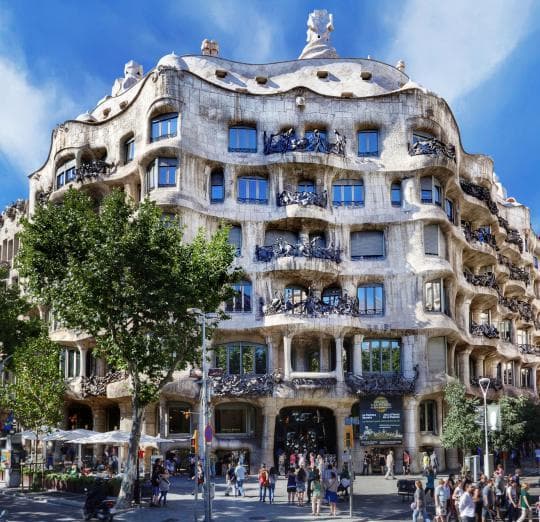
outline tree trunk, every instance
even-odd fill
[[[118,498],[116,504],[116,508],[124,509],[130,507],[133,499],[134,485],[137,473],[137,456],[142,426],[142,420],[144,413],[145,407],[140,405],[138,394],[134,389],[132,397],[132,424],[126,464]]]

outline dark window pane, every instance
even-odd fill
[[[190,415],[190,407],[186,405],[187,406],[173,406],[169,407],[169,433],[191,433]]]
[[[241,354],[241,350],[240,346],[232,345],[234,346],[229,346],[229,374],[240,374],[241,364],[240,358]]]
[[[267,371],[267,351],[266,347],[259,346],[255,348],[255,374],[265,374]]]
[[[391,187],[391,204],[394,206],[401,206],[402,201],[402,197],[401,184],[399,183],[393,183]]]

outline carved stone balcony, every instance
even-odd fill
[[[498,259],[499,263],[505,266],[509,269],[509,274],[510,279],[524,282],[527,286],[530,281],[530,277],[529,273],[525,270],[513,264],[510,259],[503,255],[499,253]]]
[[[280,374],[275,372],[270,374],[258,375],[231,375],[227,374],[211,376],[213,386],[212,391],[212,395],[220,397],[258,397],[271,396],[273,393],[274,385],[280,381]]]
[[[126,373],[122,371],[117,371],[113,372],[109,372],[104,376],[97,376],[93,375],[89,377],[81,377],[81,394],[83,398],[91,396],[105,396],[107,391],[107,386],[112,383],[126,378]]]
[[[502,390],[503,386],[502,380],[498,378],[488,377],[490,381],[490,384],[489,389],[491,390],[498,391]],[[480,387],[479,382],[480,379],[485,377],[479,376],[481,377],[472,377],[471,380],[471,385],[475,387]]]
[[[301,257],[323,259],[332,261],[337,263],[341,263],[341,250],[332,246],[318,246],[319,238],[315,238],[309,242],[298,242],[294,245],[280,238],[271,246],[256,246],[255,255],[257,261],[268,262],[274,259],[282,257]]]
[[[286,206],[294,204],[297,204],[304,207],[310,205],[318,206],[326,209],[328,198],[327,191],[323,190],[320,194],[315,192],[299,191],[293,192],[285,190],[277,195],[277,206]]]
[[[513,312],[518,313],[523,320],[527,322],[533,322],[533,311],[531,306],[528,302],[520,300],[514,297],[505,297],[499,294],[499,303],[507,308]]]
[[[349,374],[346,377],[346,382],[351,391],[357,395],[371,394],[397,395],[410,394],[414,393],[415,387],[419,372],[417,364],[414,368],[415,374],[414,378],[406,378],[400,373],[382,374],[384,373],[366,374],[361,376]]]
[[[523,240],[520,235],[518,231],[514,229],[512,229],[508,232],[507,236],[506,241],[511,244],[515,244],[519,249],[520,253],[523,253]]]
[[[267,155],[275,153],[298,152],[316,152],[330,154],[334,154],[344,156],[345,152],[346,138],[340,134],[337,130],[334,130],[335,142],[329,142],[326,136],[326,133],[316,130],[300,138],[296,136],[294,129],[287,130],[287,131],[267,136],[266,130],[263,137],[264,143],[264,154]]]
[[[497,290],[499,289],[494,273],[489,272],[482,274],[476,275],[468,271],[464,271],[464,275],[466,280],[471,284],[475,286],[481,286]]]
[[[499,211],[497,206],[491,197],[489,189],[473,183],[462,179],[460,181],[460,185],[463,191],[467,194],[481,201],[485,202],[488,208],[493,215],[498,215]]]
[[[490,246],[496,250],[500,250],[499,249],[496,242],[495,236],[486,230],[481,228],[473,231],[469,224],[463,224],[462,227],[463,232],[468,243],[473,241],[486,244]]]
[[[528,344],[519,344],[518,347],[519,352],[523,354],[527,354],[536,355],[540,356],[540,346]]]
[[[409,144],[409,155],[413,156],[420,155],[431,155],[442,156],[455,161],[456,159],[455,145],[446,144],[435,138],[428,138],[423,140],[419,140],[412,144]]]
[[[488,324],[478,324],[471,320],[471,325],[470,330],[471,334],[475,336],[483,336],[489,339],[495,339],[500,337],[499,333],[496,327],[492,325]]]

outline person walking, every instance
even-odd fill
[[[407,476],[408,475],[410,474],[411,454],[406,450],[405,451],[404,449],[402,458],[403,466],[403,475]]]
[[[201,461],[196,466],[195,474],[192,479],[194,482],[194,489],[193,494],[196,500],[198,500],[198,496],[202,491],[202,487],[204,483],[204,472]]]
[[[439,464],[438,457],[435,451],[433,451],[430,456],[430,465],[436,475],[439,468]]]
[[[225,475],[226,475],[226,485],[225,496],[230,496],[230,495],[233,490],[234,485],[236,480],[234,467],[231,462],[230,464],[229,462]]]
[[[431,498],[434,499],[435,480],[436,476],[431,467],[429,467],[427,472],[426,481],[425,493],[427,498],[428,493],[431,494]]]
[[[369,468],[368,455],[369,454],[365,453],[363,459],[362,475],[369,475]]]
[[[296,477],[294,469],[291,466],[288,471],[287,480],[287,484],[288,504],[294,504],[295,500],[296,492]]]
[[[337,516],[337,491],[339,484],[338,480],[337,475],[334,471],[331,471],[329,480],[325,483],[326,494],[330,507],[331,516]]]
[[[495,493],[493,487],[493,479],[488,479],[482,491],[482,522],[486,522],[490,521],[494,518],[495,512]]]
[[[299,506],[304,506],[304,497],[306,486],[307,475],[305,470],[303,466],[300,466],[296,473],[296,487],[297,501]]]
[[[266,502],[266,497],[268,489],[268,472],[266,468],[266,464],[264,462],[258,472],[259,494],[259,501]]]
[[[459,503],[459,512],[462,522],[475,522],[475,507],[472,495],[473,495],[474,491],[474,486],[469,485],[464,493],[461,495]]]
[[[389,450],[389,451],[386,457],[386,464],[387,472],[386,470],[385,480],[391,478],[391,479],[395,479],[394,474],[394,459],[393,450]]]
[[[529,493],[529,483],[523,483],[520,494],[520,499],[521,515],[517,522],[525,522],[526,518],[530,522],[532,522],[532,501],[531,497]]]
[[[163,472],[163,468],[161,464],[161,459],[157,458],[155,462],[152,471],[151,475],[152,495],[151,501],[150,503],[150,507],[158,507],[160,492],[159,486],[160,484],[160,476]]]
[[[269,503],[272,504],[274,503],[275,495],[275,490],[277,479],[277,472],[276,468],[273,466],[269,469],[268,476],[268,491]]]
[[[235,481],[235,496],[245,496],[243,486],[245,478],[245,469],[243,465],[239,461],[234,471],[236,480]]]
[[[430,458],[427,452],[424,452],[423,454],[422,461],[423,471],[426,473],[430,465]]]
[[[437,487],[436,486],[434,495],[435,503],[435,522],[446,522],[447,512],[447,493],[445,487],[445,483],[443,479],[439,479]]]
[[[415,482],[416,488],[414,495],[414,502],[412,503],[413,513],[412,518],[413,522],[418,522],[419,515],[421,515],[424,522],[430,522],[426,509],[426,503],[425,494],[423,488],[422,481],[418,480]]]
[[[311,489],[310,493],[312,509],[312,515],[316,516],[320,516],[320,511],[322,495],[322,489],[321,478],[318,470],[314,470],[314,477],[310,485]]]
[[[516,482],[511,479],[506,489],[506,500],[508,509],[507,514],[508,522],[514,522],[517,520],[519,513],[519,509],[518,505],[519,499],[518,491]]]
[[[166,468],[159,478],[159,484],[160,496],[158,500],[158,505],[162,505],[164,508],[167,504],[167,494],[170,488],[170,473]]]
[[[307,503],[309,504],[311,501],[311,485],[313,481],[315,476],[315,470],[317,469],[312,466],[310,466],[307,471]]]

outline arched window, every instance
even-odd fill
[[[391,186],[391,202],[392,206],[399,207],[402,205],[402,186],[401,182],[393,182]]]
[[[257,131],[254,126],[238,125],[229,127],[229,144],[228,148],[229,152],[257,153]]]
[[[229,233],[228,242],[232,245],[236,247],[236,256],[240,256],[242,251],[242,231],[241,226],[235,225],[231,227]]]
[[[302,304],[306,301],[307,297],[307,291],[304,287],[300,286],[292,286],[292,285],[285,288],[284,296],[286,304],[291,306],[291,313],[302,313]]]
[[[334,206],[364,206],[364,185],[362,180],[338,180],[334,182],[332,189],[332,200]]]
[[[232,287],[236,293],[226,304],[226,312],[251,312],[252,300],[252,285],[250,281],[242,281],[232,285]]]
[[[219,203],[224,201],[224,175],[222,169],[216,169],[211,172],[210,178],[210,199],[211,203]]]
[[[427,401],[423,401],[420,405],[420,409],[419,416],[420,424],[419,428],[421,432],[437,433],[437,406],[435,401],[429,400]]]
[[[56,189],[60,188],[75,180],[76,176],[76,163],[75,159],[72,159],[63,163],[58,169],[57,167],[55,181],[56,179]]]
[[[329,305],[334,306],[339,304],[342,295],[342,291],[340,287],[329,287],[324,289],[322,293],[322,299],[323,303]]]
[[[378,148],[379,135],[378,130],[363,130],[358,132],[357,136],[358,140],[358,155],[362,157],[371,157],[379,155],[379,146]]]
[[[270,229],[265,232],[265,237],[264,246],[271,246],[275,245],[278,240],[282,240],[288,243],[293,246],[297,244],[298,240],[298,236],[295,232],[283,230]]]
[[[267,346],[248,342],[235,342],[215,347],[216,368],[221,368],[228,374],[234,375],[255,374],[263,374],[267,373]]]
[[[434,138],[433,134],[423,131],[422,131],[417,130],[413,131],[412,139],[412,143],[414,144],[418,142],[428,141]]]
[[[172,137],[177,136],[178,112],[171,112],[154,117],[151,121],[151,142],[153,142]]]
[[[261,176],[243,176],[238,178],[237,187],[237,201],[243,203],[268,204],[268,180]]]
[[[320,355],[320,350],[311,350],[306,353],[306,371],[311,372],[321,372]]]

